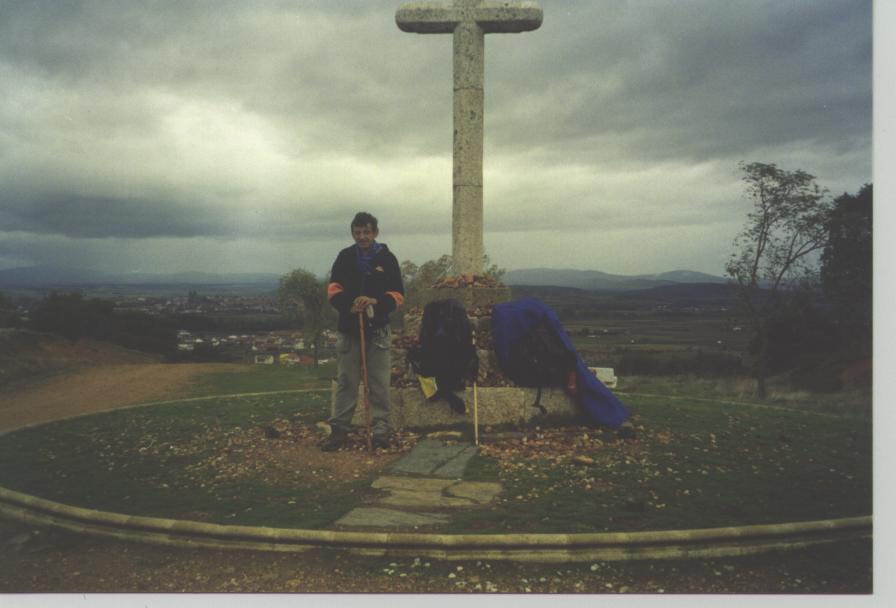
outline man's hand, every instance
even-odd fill
[[[350,312],[359,313],[364,311],[367,306],[377,305],[377,299],[365,296],[358,296],[354,301]]]

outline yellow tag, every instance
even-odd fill
[[[436,381],[434,377],[425,377],[418,375],[417,377],[421,387],[422,392],[427,399],[431,398],[437,391]]]

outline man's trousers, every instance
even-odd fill
[[[368,375],[369,397],[373,434],[379,437],[385,437],[389,430],[389,395],[391,368],[391,332],[388,325],[384,328],[375,330],[366,339],[366,360]],[[360,338],[340,332],[337,347],[338,353],[337,358],[338,366],[336,395],[332,415],[328,421],[332,427],[348,431],[359,399],[359,384],[361,380]]]

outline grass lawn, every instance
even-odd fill
[[[871,421],[867,418],[825,416],[809,410],[754,407],[708,398],[629,396],[622,396],[633,414],[636,438],[621,440],[614,433],[586,427],[527,429],[525,437],[486,440],[465,475],[470,480],[499,480],[505,488],[497,502],[486,508],[457,511],[443,532],[587,532],[692,528],[782,522],[865,515],[872,513]],[[329,392],[316,392],[213,399],[115,411],[16,431],[0,437],[0,485],[67,504],[125,513],[228,523],[306,528],[325,527],[361,502],[372,481],[398,454],[371,456],[357,452],[320,453],[315,444],[320,436],[314,425],[326,417],[329,407]],[[312,369],[256,367],[248,371],[206,380],[206,389],[217,394],[247,393],[326,385],[329,381]]]
[[[581,532],[650,530],[756,524],[867,515],[872,512],[872,453],[870,421],[713,402],[626,396],[638,435],[633,441],[581,430],[576,436],[546,428],[523,439],[508,440],[484,446],[468,474],[477,479],[499,478],[506,489],[496,507],[462,513],[452,524],[454,530]]]
[[[203,375],[190,388],[187,396],[229,395],[234,394],[268,392],[313,388],[329,388],[331,379],[336,376],[336,364],[332,361],[314,368],[309,366],[245,365],[245,371],[236,373],[229,371]]]
[[[352,469],[347,480],[335,478],[325,461],[313,468],[303,452],[317,456],[315,422],[325,419],[330,407],[327,391],[262,397],[220,398],[197,402],[158,405],[117,411],[57,422],[0,436],[0,485],[72,505],[131,514],[217,522],[314,528],[325,524],[355,506],[376,473],[371,467]],[[282,435],[275,439],[266,436],[265,428],[281,429]],[[290,434],[289,429],[300,429],[303,434]]]

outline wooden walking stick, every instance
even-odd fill
[[[478,415],[478,364],[474,378],[473,385],[474,434],[475,445],[479,446]],[[475,332],[472,333],[472,341],[474,352],[474,357],[476,354],[476,343]]]
[[[367,368],[365,335],[364,318],[364,311],[358,313],[359,323],[360,350],[361,352],[361,370],[363,390],[362,389],[367,444],[368,452],[373,453],[371,418],[369,400],[368,373]]]

